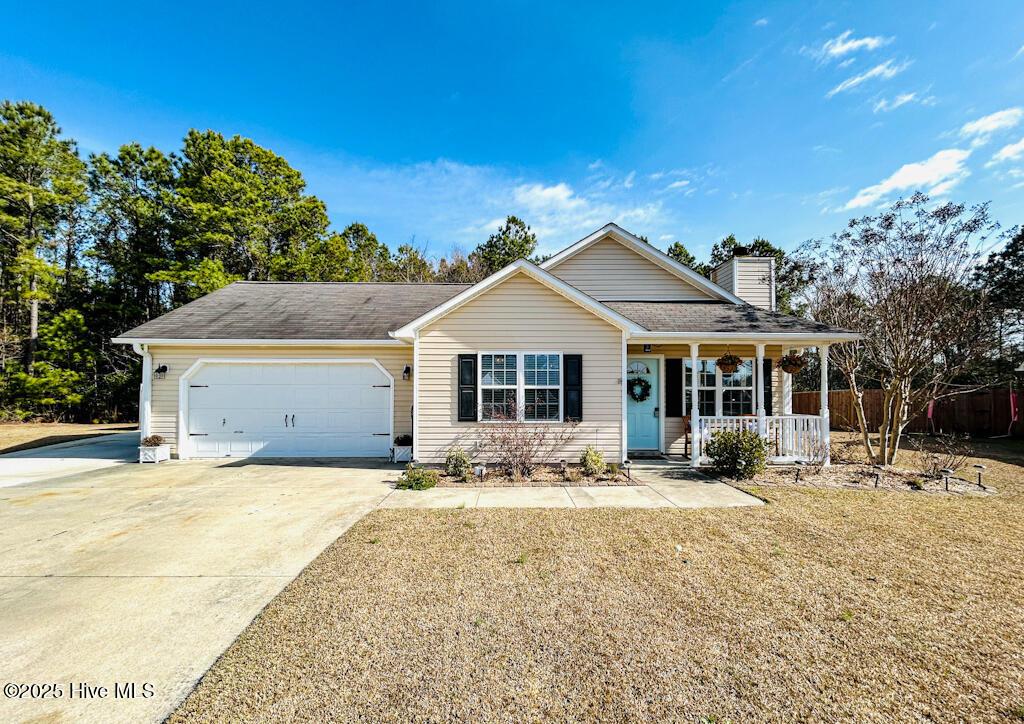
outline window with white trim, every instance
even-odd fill
[[[560,417],[561,385],[561,360],[559,354],[546,354],[528,353],[524,355],[524,419],[528,421],[558,421]]]
[[[517,359],[515,354],[480,354],[480,380],[481,420],[506,419],[512,415],[516,408],[518,386]]]
[[[717,387],[716,364],[714,360],[698,360],[698,411],[700,416],[716,416],[716,397]],[[685,388],[685,415],[691,415],[692,403],[691,391],[692,371],[691,359],[684,360],[685,376],[684,382]]]
[[[488,352],[479,354],[480,419],[485,421],[507,419],[515,415],[521,420],[543,422],[560,422],[562,418],[562,353],[544,352],[494,353]]]
[[[700,359],[698,363],[698,399],[699,415],[703,417],[714,416],[738,416],[754,414],[754,361],[750,359],[743,360],[735,372],[725,373],[717,369],[716,361],[712,359]],[[684,359],[685,415],[689,415],[691,410],[692,368],[690,359]]]
[[[729,416],[752,415],[754,411],[753,395],[754,385],[754,377],[753,360],[742,360],[735,373],[721,373],[722,389],[722,415]]]

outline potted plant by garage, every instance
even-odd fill
[[[403,434],[395,437],[394,442],[394,446],[392,449],[392,462],[407,462],[411,461],[413,439],[410,434]]]
[[[159,435],[151,435],[142,439],[139,448],[139,462],[144,463],[148,462],[157,463],[170,459],[170,445],[165,443],[164,438]]]
[[[787,354],[779,358],[778,365],[782,370],[788,374],[797,374],[806,366],[807,360],[805,356],[796,354]]]
[[[735,373],[742,361],[740,357],[730,352],[728,352],[716,360],[716,366],[724,373],[728,374]]]

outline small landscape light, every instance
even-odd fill
[[[564,474],[567,468],[567,462],[564,458],[559,461],[560,469]]]
[[[939,472],[943,475],[944,488],[948,493],[949,487],[949,476],[954,474],[955,471],[949,468],[942,468]]]
[[[631,460],[627,459],[623,461],[622,466],[626,473],[628,479],[632,481],[631,474]]]
[[[974,464],[972,467],[977,470],[977,484],[983,491],[985,488],[982,482],[982,472],[986,469],[984,464]]]
[[[884,466],[877,464],[873,466],[876,470],[875,477],[875,483],[874,487],[877,488],[880,486],[882,471],[884,470]]]

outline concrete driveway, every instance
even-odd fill
[[[138,459],[139,432],[119,433],[0,455],[0,488],[108,468]]]
[[[330,543],[389,494],[398,468],[369,466],[362,460],[348,466],[262,462],[178,462],[156,466],[120,465],[116,461],[91,472],[67,474],[74,464],[56,464],[49,478],[0,489],[0,683],[58,685],[61,699],[0,698],[0,720],[142,721],[162,718],[261,609]],[[134,698],[113,687],[134,682]],[[1,469],[10,456],[0,458]]]

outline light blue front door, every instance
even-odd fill
[[[627,391],[627,437],[629,450],[658,450],[660,429],[659,418],[659,381],[658,376],[659,360],[655,357],[630,357],[627,361],[627,373],[626,377]],[[644,379],[650,384],[650,390],[645,399],[639,401],[634,398],[634,393],[639,391],[635,381],[639,379]]]

